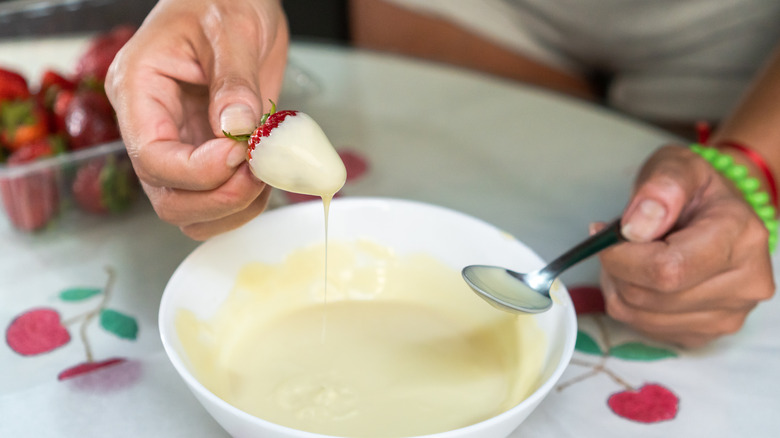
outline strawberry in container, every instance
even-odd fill
[[[8,171],[5,178],[0,179],[0,194],[7,215],[13,225],[22,230],[31,231],[43,228],[56,214],[59,208],[59,196],[56,172],[47,168],[30,171],[22,167],[40,159],[50,157],[63,150],[62,141],[49,136],[47,113],[31,93],[24,77],[17,73],[6,69],[0,69],[0,152],[0,160],[7,167]]]
[[[113,155],[91,160],[79,168],[72,185],[73,196],[78,206],[85,211],[98,215],[121,212],[129,208],[135,200],[138,189],[138,181],[133,171],[132,166],[128,159],[117,157]]]
[[[8,173],[6,178],[0,179],[0,193],[6,213],[12,224],[20,230],[33,231],[44,228],[58,213],[60,201],[57,170],[50,167],[44,167],[40,169],[25,169],[15,176],[14,170],[40,159],[53,156],[57,148],[49,139],[44,138],[15,150],[6,160]]]
[[[60,117],[71,149],[76,151],[120,139],[120,134],[114,112],[106,95],[103,86],[108,69],[116,54],[133,35],[135,28],[128,26],[120,26],[108,33],[96,37],[76,64],[75,77],[79,85],[76,90],[62,92],[54,104],[54,115]],[[77,205],[84,211],[94,214],[104,214],[121,212],[131,206],[136,196],[138,183],[130,162],[126,156],[111,155],[92,159],[82,164],[77,170],[71,188],[72,193]]]
[[[119,27],[92,40],[82,56],[75,62],[73,75],[69,75],[49,69],[41,75],[36,92],[32,92],[25,77],[11,70],[0,68],[0,196],[10,222],[19,230],[30,231],[42,229],[56,216],[67,198],[84,211],[95,214],[108,214],[126,209],[136,197],[138,182],[120,139],[120,134],[113,109],[105,94],[103,86],[108,67],[119,50],[129,39],[135,30],[131,27]]]
[[[108,69],[114,58],[118,52],[133,35],[135,31],[134,26],[119,26],[107,33],[99,35],[92,40],[91,43],[82,56],[78,59],[75,69],[75,77],[78,82],[93,81],[102,85],[105,81]]]

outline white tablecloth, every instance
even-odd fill
[[[486,220],[510,232],[548,260],[586,236],[589,221],[615,218],[626,202],[635,169],[655,147],[672,139],[670,135],[596,107],[500,80],[455,69],[325,45],[295,43],[291,51],[291,69],[280,107],[301,109],[316,118],[338,149],[350,149],[368,161],[368,173],[346,185],[342,196],[365,195],[414,199],[454,208]],[[57,228],[35,236],[18,233],[3,216],[0,220],[0,328],[6,331],[15,319],[35,308],[54,309],[68,325],[69,343],[42,355],[21,356],[6,343],[0,346],[0,437],[218,437],[227,435],[196,402],[165,357],[155,322],[160,296],[174,267],[197,245],[171,226],[160,222],[146,202],[140,202],[131,213],[108,220],[63,218]],[[780,371],[780,305],[776,298],[755,310],[741,332],[695,352],[652,343],[600,314],[580,315],[581,343],[559,385],[511,437],[649,437],[670,436],[715,437],[774,437],[780,435]],[[67,70],[85,43],[82,38],[0,43],[0,65],[15,64],[33,76],[49,64]],[[646,423],[621,417],[607,402],[614,393],[653,384],[680,400],[670,419]],[[596,284],[598,265],[593,259],[569,271],[563,279],[569,287]],[[98,362],[114,358],[122,359],[116,365],[66,380],[56,378],[60,372],[84,361]],[[117,277],[108,300],[82,292],[104,288],[110,268]],[[108,319],[82,317],[97,308],[114,311]],[[278,193],[275,203],[287,201]]]

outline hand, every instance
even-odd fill
[[[164,220],[180,227],[186,235],[198,240],[238,227],[263,211],[267,205],[270,188],[252,176],[245,162],[246,145],[223,137],[222,130],[236,134],[248,133],[257,125],[269,100],[275,100],[281,88],[288,44],[288,30],[281,6],[277,0],[196,0],[192,1],[160,0],[131,40],[123,48],[112,63],[106,82],[106,90],[116,111],[121,131],[136,172],[157,214]]]
[[[637,180],[634,194],[622,216],[623,234],[630,242],[611,247],[600,254],[602,266],[602,284],[607,312],[613,318],[628,324],[653,338],[687,347],[701,346],[718,337],[739,331],[749,313],[760,301],[770,298],[775,290],[769,254],[766,228],[730,181],[718,174],[708,163],[686,148],[669,146],[658,150],[645,164]]]

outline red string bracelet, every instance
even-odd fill
[[[705,121],[700,121],[695,124],[695,128],[697,136],[697,140],[699,144],[705,145],[709,142],[710,134],[711,136],[711,131],[709,123]]]
[[[741,152],[753,163],[760,169],[764,176],[767,183],[773,207],[778,210],[778,194],[776,182],[772,172],[765,160],[759,153],[740,143],[732,141],[722,141],[717,143],[717,146],[731,147]]]

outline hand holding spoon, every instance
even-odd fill
[[[550,290],[555,279],[564,271],[570,267],[612,245],[625,240],[622,236],[620,230],[620,218],[610,224],[602,230],[582,242],[554,260],[543,268],[533,272],[522,274],[502,267],[481,265],[472,265],[465,267],[462,271],[463,278],[476,293],[491,304],[502,310],[518,313],[539,313],[548,310],[552,305]]]

